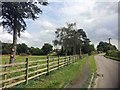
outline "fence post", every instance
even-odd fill
[[[36,62],[36,72],[37,70],[36,75],[38,75],[38,70],[37,72],[38,68],[38,62]],[[39,79],[39,77],[36,77],[36,79]]]
[[[77,58],[77,54],[76,57],[76,62],[78,59]]]
[[[76,56],[76,62],[77,60],[77,54]]]
[[[78,60],[78,54],[77,56],[77,62]]]
[[[76,59],[75,56],[74,54],[74,56],[74,64]]]
[[[69,56],[69,65],[70,63],[70,54]]]
[[[26,84],[28,84],[28,58],[26,58],[26,74],[25,81],[26,79]]]
[[[76,61],[76,54],[75,56],[75,63]]]
[[[4,80],[7,80],[7,73],[5,73],[4,76]],[[5,66],[4,72],[8,71],[7,70],[7,66]],[[6,83],[4,83],[4,86],[6,86]],[[7,64],[7,62],[4,63]]]
[[[47,56],[47,71],[46,76],[49,75],[49,56]]]
[[[69,63],[69,59],[68,61],[69,57],[65,58],[67,59],[67,66]]]
[[[75,56],[73,54],[73,64],[75,60]]]
[[[66,66],[66,57],[65,55],[64,62],[64,66]]]
[[[59,68],[59,61],[60,59],[58,55],[58,57],[58,70]]]
[[[72,59],[70,54],[70,63],[72,63]]]
[[[75,55],[73,55],[73,64],[75,61]]]
[[[77,54],[76,56],[76,62],[77,60]]]
[[[71,58],[72,62],[73,64],[73,54]]]
[[[77,58],[78,56],[78,61],[80,59],[78,54]]]
[[[76,54],[75,57],[75,61],[73,62],[76,62]]]

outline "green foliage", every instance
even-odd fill
[[[46,55],[50,53],[53,49],[52,50],[53,46],[51,44],[47,43],[45,43],[41,49],[44,55],[45,54]]]
[[[33,55],[43,55],[43,53],[41,49],[32,47],[28,49],[28,53],[32,54]]]
[[[28,49],[28,46],[24,43],[20,44],[18,44],[17,47],[17,51],[18,55],[22,54],[23,53],[27,53]]]
[[[56,38],[53,42],[55,46],[60,45],[61,47],[61,52],[57,52],[60,54],[68,54],[66,55],[74,54],[72,55],[80,53],[80,51],[81,47],[85,48],[87,47],[90,49],[88,50],[87,48],[85,52],[83,48],[83,53],[87,53],[92,51],[94,47],[94,46],[89,44],[90,40],[88,39],[86,34],[84,30],[82,29],[76,29],[76,23],[67,23],[67,26],[65,27],[57,28],[56,32],[55,30]]]
[[[113,57],[113,59],[116,58],[114,59],[120,60],[120,51],[114,50],[109,50],[106,52],[106,56]]]
[[[10,49],[12,45],[13,44],[6,43],[2,43],[2,54],[10,54]]]
[[[101,51],[106,52],[109,50],[117,50],[117,48],[113,45],[106,42],[102,42],[102,40],[97,47],[97,51]]]
[[[11,33],[13,30],[17,30],[18,35],[20,38],[20,32],[25,30],[26,28],[26,24],[24,20],[25,19],[30,19],[34,20],[38,18],[38,14],[43,12],[42,11],[37,5],[36,5],[32,2],[2,2],[2,21],[3,19],[2,23],[3,27],[9,32],[7,33]],[[49,4],[46,2],[47,3],[42,4],[44,3],[40,3],[40,4],[45,5]]]
[[[43,45],[42,49],[31,47],[29,47],[24,43],[20,44],[17,44],[17,50],[16,51],[17,55],[44,55],[49,54],[52,50],[52,48],[53,46],[47,43],[48,44],[44,44],[44,47]],[[10,54],[10,50],[12,45],[11,43],[3,43],[1,44],[2,48],[1,50],[2,54]]]
[[[82,45],[82,52],[85,53],[83,54],[88,53],[90,56],[94,50],[95,52],[94,45],[87,44],[83,44],[85,45]]]

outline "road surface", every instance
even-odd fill
[[[120,65],[120,62],[114,60],[110,60],[110,59],[104,57],[103,54],[98,54],[100,55],[96,55],[95,57],[97,68],[97,79],[96,77],[94,88],[118,88],[118,87],[119,84],[118,83],[118,65]]]

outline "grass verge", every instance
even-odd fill
[[[76,77],[76,75],[82,71],[82,67],[83,67],[86,61],[87,60],[89,59],[85,58],[81,60],[78,60],[78,61],[74,63],[69,65],[62,68],[60,68],[60,69],[50,73],[48,76],[41,76],[37,79],[30,80],[26,86],[24,83],[23,83],[12,88],[62,88],[68,83]]]
[[[91,80],[93,73],[96,73],[96,62],[94,58],[94,55],[93,55],[89,56],[88,60],[89,58],[89,63],[90,67],[89,70],[90,68],[89,72],[89,76],[87,80],[83,86],[82,88],[87,88],[88,86],[91,82]],[[91,88],[92,87],[93,87],[95,77],[92,82]]]
[[[110,59],[115,60],[120,62],[120,58],[107,56],[105,54],[105,57]]]

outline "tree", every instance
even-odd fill
[[[24,43],[20,44],[18,44],[17,47],[17,54],[24,54],[22,53],[27,54],[28,48],[28,46]]]
[[[101,41],[97,47],[97,51],[107,52],[109,50],[117,50],[117,48],[113,45],[109,43],[105,42],[103,42]]]
[[[43,54],[41,49],[32,47],[30,48],[28,48],[30,54],[31,53],[33,55],[42,55]]]
[[[2,43],[2,54],[9,54],[10,53],[10,49],[12,45],[13,44],[7,43]]]
[[[74,28],[76,25],[76,23],[70,23],[72,24],[67,23],[67,27],[56,28],[58,29],[55,31],[56,36],[56,40],[53,41],[54,45],[60,45],[63,50],[64,50],[66,55],[67,55],[68,51],[70,51],[74,43],[71,43],[72,38],[71,40],[72,36],[73,38],[73,34],[71,34],[75,31],[72,31],[76,29]]]
[[[50,53],[53,49],[52,50],[53,46],[51,44],[47,43],[45,43],[41,49],[44,54],[46,55]]]
[[[30,19],[34,20],[38,18],[37,14],[38,15],[40,13],[42,13],[42,10],[36,5],[32,2],[2,2],[2,26],[9,32],[7,33],[12,33],[13,35],[13,44],[11,49],[10,62],[11,63],[13,63],[15,59],[16,51],[17,40],[17,36],[20,37],[20,32],[22,32],[26,30],[26,24],[24,19]],[[47,2],[40,2],[41,5],[46,5],[49,3]]]
[[[89,55],[94,51],[95,51],[94,45],[87,44],[83,44],[85,45],[82,45],[82,51],[84,54],[88,53]]]
[[[87,38],[86,32],[85,34],[85,30],[84,32],[83,29],[77,29],[76,27],[76,23],[74,23],[68,24],[67,22],[67,27],[58,28],[55,32],[56,36],[56,40],[54,40],[54,45],[61,45],[62,49],[61,51],[65,51],[67,56],[67,54],[71,54],[71,51],[73,55],[75,55],[79,49],[80,57],[81,55],[81,50],[82,44],[86,43],[90,40]]]
[[[84,30],[83,32],[83,29],[78,29],[77,32],[77,46],[81,57],[81,52],[82,50],[81,49],[83,44],[87,44],[85,43],[90,39],[88,39],[86,34]]]

